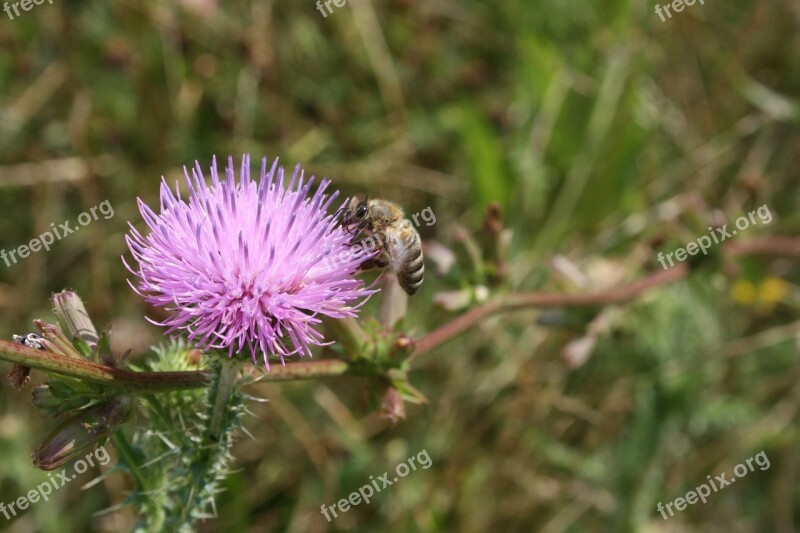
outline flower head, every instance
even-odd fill
[[[249,156],[244,155],[239,180],[235,180],[233,159],[229,157],[224,180],[218,176],[215,157],[210,170],[212,183],[207,186],[198,162],[190,175],[183,167],[189,192],[188,201],[182,199],[177,187],[174,195],[162,177],[159,215],[138,199],[140,212],[151,232],[145,237],[130,224],[131,231],[126,240],[139,268],[127,267],[139,280],[132,288],[150,303],[168,309],[170,316],[158,325],[168,327],[167,334],[180,330],[188,331],[188,339],[200,347],[228,349],[230,355],[248,348],[254,361],[259,350],[268,369],[267,355],[310,354],[309,345],[323,345],[323,336],[315,327],[321,322],[319,314],[334,318],[355,317],[357,310],[373,292],[354,276],[365,257],[350,252],[351,235],[339,226],[334,215],[326,213],[339,192],[323,194],[329,182],[324,179],[313,195],[309,195],[314,178],[305,181],[301,166],[297,166],[288,186],[284,186],[284,171],[274,159],[270,169],[264,157],[259,182],[251,181]]]

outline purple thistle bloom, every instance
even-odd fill
[[[219,179],[214,157],[211,168],[211,185],[207,185],[197,161],[191,177],[184,166],[189,192],[188,202],[181,198],[177,185],[174,195],[162,177],[159,214],[154,213],[141,199],[137,199],[141,215],[151,230],[145,238],[129,223],[131,230],[125,241],[138,264],[137,271],[125,264],[129,271],[139,277],[138,286],[130,286],[149,303],[166,308],[172,315],[162,323],[150,321],[167,328],[166,335],[182,329],[189,333],[188,339],[202,348],[228,348],[229,356],[248,347],[254,362],[259,349],[268,370],[267,354],[277,354],[282,358],[296,353],[311,355],[309,345],[323,345],[323,335],[314,327],[320,323],[319,313],[333,318],[354,317],[369,295],[375,292],[354,276],[365,256],[350,249],[351,235],[339,226],[335,217],[326,213],[339,192],[323,194],[330,181],[324,179],[313,196],[308,196],[314,177],[304,183],[303,171],[298,163],[288,187],[284,187],[284,170],[275,158],[270,169],[264,157],[259,183],[250,180],[250,159],[246,154],[242,161],[239,183],[235,182],[233,158],[229,157],[224,181]]]

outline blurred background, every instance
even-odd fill
[[[431,206],[437,224],[420,227],[428,254],[425,285],[409,302],[408,330],[416,338],[455,317],[474,300],[515,290],[582,294],[620,286],[662,269],[657,258],[765,204],[774,218],[733,236],[733,243],[798,234],[800,146],[800,4],[788,0],[699,2],[661,22],[653,2],[611,0],[601,3],[354,0],[323,14],[312,1],[53,1],[0,21],[0,248],[9,250],[107,200],[115,213],[10,266],[0,263],[0,337],[31,330],[32,318],[52,319],[47,298],[53,290],[76,289],[98,325],[112,325],[115,350],[142,357],[163,335],[143,318],[160,316],[131,292],[121,260],[128,220],[142,228],[135,198],[157,206],[159,177],[178,178],[183,164],[250,152],[328,177],[346,194],[361,191],[399,201],[411,214]],[[364,384],[355,379],[257,386],[250,392],[269,399],[246,424],[256,439],[243,438],[235,448],[236,468],[218,502],[218,518],[197,526],[202,531],[618,531],[793,531],[799,519],[800,297],[796,259],[774,254],[734,256],[718,245],[695,274],[621,306],[524,310],[494,316],[416,361],[410,380],[430,399],[428,405],[408,407],[408,420],[391,428],[368,409]],[[128,531],[136,518],[130,506],[97,515],[126,498],[126,478],[117,474],[82,492],[96,472],[84,476],[0,527],[12,531]],[[53,425],[30,407],[30,388],[14,392],[3,379],[0,389],[0,501],[10,502],[47,478],[31,466],[30,453]],[[764,450],[771,464],[665,521],[655,509]],[[319,506],[335,502],[425,449],[433,463],[328,523]],[[488,269],[484,211],[496,201],[511,239],[503,272]]]

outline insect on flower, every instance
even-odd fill
[[[421,238],[417,231],[406,217],[401,207],[394,203],[383,199],[369,198],[365,195],[355,195],[348,203],[341,215],[342,225],[347,231],[357,237],[363,232],[368,236],[363,242],[368,243],[377,240],[378,255],[362,263],[362,270],[374,268],[388,268],[391,272],[396,273],[399,284],[407,294],[414,295],[423,283],[424,267]]]
[[[313,177],[306,181],[300,164],[296,168],[288,186],[284,184],[284,171],[276,159],[269,168],[265,157],[262,161],[260,180],[250,180],[250,157],[245,155],[236,182],[233,159],[229,157],[224,178],[219,177],[214,159],[210,170],[211,184],[206,184],[199,162],[190,172],[184,168],[189,197],[183,200],[176,186],[174,194],[162,177],[159,214],[139,200],[140,212],[151,232],[145,237],[132,225],[126,240],[138,267],[126,266],[139,280],[131,287],[148,302],[169,311],[169,318],[155,324],[167,327],[166,335],[181,330],[187,332],[189,341],[201,348],[227,349],[230,355],[249,347],[254,363],[258,352],[262,354],[265,366],[269,369],[268,353],[284,357],[295,354],[310,354],[310,346],[327,344],[316,327],[321,321],[320,315],[339,318],[356,316],[358,309],[374,291],[355,277],[361,260],[356,256],[337,262],[335,268],[322,263],[331,256],[343,256],[348,250],[351,237],[327,211],[339,193],[325,194],[329,181],[323,181],[311,196]]]

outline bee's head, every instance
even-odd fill
[[[353,195],[341,216],[341,222],[342,226],[348,229],[352,228],[356,226],[360,229],[364,229],[369,209],[367,196],[363,194]]]

